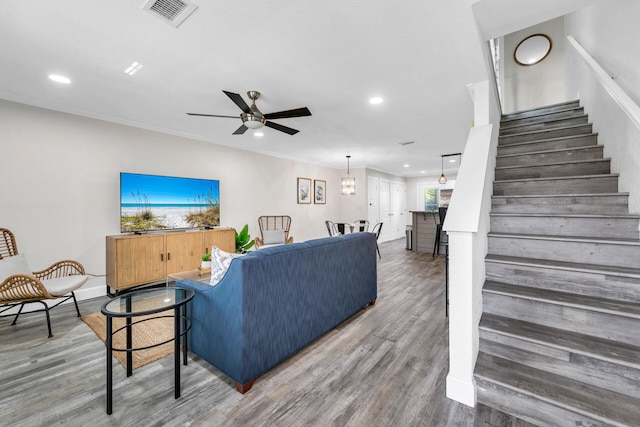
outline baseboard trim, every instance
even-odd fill
[[[471,407],[475,407],[477,402],[476,387],[475,378],[470,381],[465,381],[455,378],[450,375],[448,375],[446,379],[446,397]]]

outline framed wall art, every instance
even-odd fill
[[[326,204],[326,181],[324,180],[314,180],[314,203],[317,204]]]
[[[312,187],[311,189],[312,180],[308,178],[303,178],[297,177],[297,204],[310,204],[312,196]]]

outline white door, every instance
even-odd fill
[[[368,177],[368,220],[370,224],[370,231],[374,225],[380,221],[379,200],[379,179],[376,177]]]
[[[391,192],[391,183],[388,181],[380,181],[380,192],[379,190],[380,208],[379,210],[380,214],[380,220],[383,224],[380,236],[378,241],[384,241],[391,240],[390,235],[389,225],[391,216],[391,208],[390,204]]]

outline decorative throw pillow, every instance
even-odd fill
[[[232,260],[237,257],[242,255],[240,254],[230,253],[223,251],[217,247],[213,246],[211,253],[211,274],[210,285],[213,286],[217,285],[219,281],[223,278],[227,271],[229,267]]]
[[[263,241],[265,245],[274,244],[285,244],[285,237],[284,230],[262,230]]]
[[[32,271],[29,267],[26,259],[22,253],[17,255],[0,259],[0,281],[2,281],[8,277],[12,275],[19,274],[25,274],[32,275]]]

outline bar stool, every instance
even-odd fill
[[[446,207],[440,207],[438,210],[439,223],[436,223],[436,232],[434,244],[433,257],[435,257],[435,254],[439,252],[440,244],[440,239],[442,231],[442,226],[445,220],[447,209]],[[436,221],[436,218],[434,214],[434,221]]]

